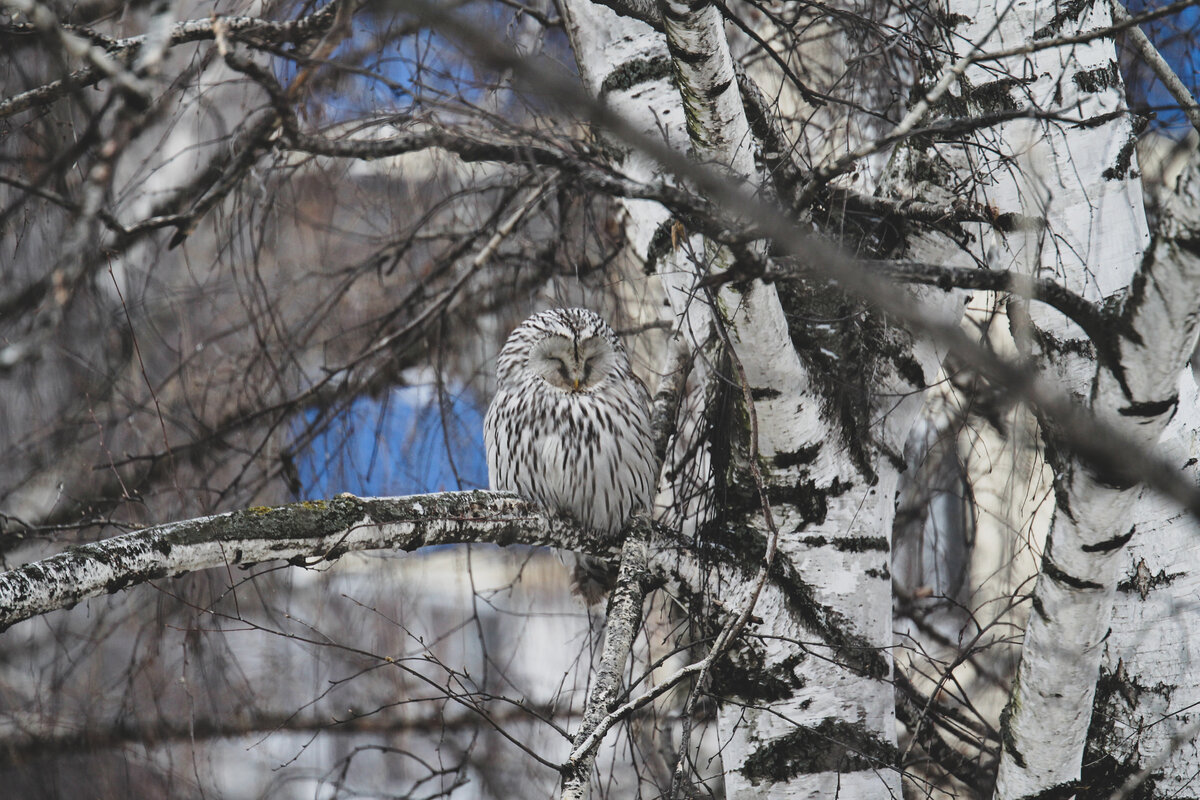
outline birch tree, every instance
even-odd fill
[[[976,63],[975,52],[958,46],[959,86],[974,92],[997,91],[986,101],[1002,108],[1027,109],[1045,116],[1072,115],[1073,122],[1013,120],[975,135],[1017,167],[975,178],[979,198],[1000,213],[1033,222],[1004,237],[1002,261],[1035,278],[1049,276],[1113,316],[1105,334],[1087,334],[1089,325],[1034,306],[1012,305],[1015,333],[1034,365],[1088,405],[1097,420],[1149,446],[1157,440],[1191,378],[1184,370],[1195,344],[1196,289],[1190,256],[1147,253],[1148,236],[1132,151],[1132,120],[1119,113],[1124,102],[1112,41],[1097,37],[1067,48],[1044,47],[1038,42],[1112,26],[1109,7],[1100,5],[1072,14],[1034,7],[993,13],[992,7],[962,8],[964,23],[951,36],[989,53],[987,65]],[[1078,781],[1101,649],[1108,633],[1118,566],[1139,522],[1131,510],[1141,493],[1136,474],[1122,474],[1117,467],[1086,467],[1056,442],[1055,420],[1042,417],[1043,437],[1054,455],[1056,514],[1044,551],[1022,657],[1003,724],[1003,751],[997,785],[999,797],[1023,797]],[[1018,63],[1023,71],[1019,89],[1009,78],[994,75],[1015,75]],[[963,88],[962,102],[979,102]],[[1077,153],[1091,153],[1085,167]]]
[[[1189,367],[1200,300],[1196,172],[1184,171],[1148,222],[1117,43],[1162,75],[1180,108],[1200,121],[1195,102],[1124,9],[1107,3],[1002,5],[944,0],[935,13],[870,4],[815,12],[795,4],[638,2],[363,4],[337,1],[213,15],[167,2],[123,16],[33,2],[6,4],[0,35],[15,47],[2,84],[5,278],[0,370],[6,396],[3,551],[11,569],[0,576],[0,625],[55,677],[45,686],[7,674],[5,773],[49,796],[66,785],[21,769],[22,760],[95,753],[123,742],[190,741],[189,793],[203,794],[196,737],[347,734],[313,791],[434,796],[542,795],[790,797],[1172,795],[1195,791],[1194,659],[1179,650],[1197,624],[1187,560],[1195,525],[1196,390]],[[486,403],[497,344],[530,309],[552,303],[595,305],[615,322],[652,388],[662,479],[653,519],[633,519],[620,540],[603,541],[524,499],[478,490],[373,498],[341,493],[305,465],[329,432],[399,385],[429,386],[454,483],[473,446],[452,436],[460,391]],[[987,575],[969,574],[975,518],[1027,513],[975,501],[959,449],[990,434],[1017,445],[1003,417],[1017,407],[1031,411],[1053,479],[1053,519],[1029,587],[983,600]],[[364,601],[356,573],[389,587],[399,573],[357,555],[453,545],[464,558],[441,582],[464,586],[463,619],[416,600],[397,610],[385,591]],[[590,613],[553,591],[520,595],[542,547],[607,558],[620,567],[609,604]],[[84,724],[34,710],[46,691],[65,709],[76,658],[124,663],[124,643],[148,641],[152,652],[115,678],[131,697]],[[239,662],[278,656],[237,643],[223,627],[309,648],[291,670],[329,688],[306,695],[272,684],[273,711],[231,707],[220,686],[256,687]],[[132,630],[95,599],[151,584],[159,617],[134,607]],[[137,773],[144,792],[179,779],[167,767]],[[160,655],[173,627],[186,632],[179,665]],[[1008,326],[1016,355],[999,352],[985,324]],[[925,555],[892,557],[894,529]],[[1036,459],[1014,459],[1013,481],[1031,481]],[[423,699],[433,710],[423,718],[392,713]],[[565,634],[544,620],[574,615],[582,625]],[[381,458],[428,460],[414,445]],[[354,771],[376,749],[386,769]],[[280,587],[317,599],[277,603]],[[513,570],[489,584],[482,563]],[[1015,671],[999,646],[1020,642]],[[62,642],[92,640],[92,656]]]

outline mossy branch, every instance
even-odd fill
[[[535,505],[508,493],[470,491],[383,498],[359,498],[345,493],[329,501],[309,501],[274,507],[260,507],[165,524],[75,547],[54,556],[0,574],[0,629],[54,610],[69,608],[82,600],[150,581],[215,567],[284,560],[298,567],[336,559],[348,552],[385,549],[411,551],[434,545],[487,542],[503,546],[517,544],[561,547],[609,557],[613,551],[566,519],[550,515]]]

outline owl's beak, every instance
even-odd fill
[[[578,391],[580,386],[580,378],[576,376],[573,380],[573,387],[574,391]]]

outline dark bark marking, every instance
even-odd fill
[[[675,43],[671,37],[667,37],[667,44],[668,51],[673,59],[687,64],[693,66],[706,62],[709,58],[708,52],[691,52],[680,47]]]
[[[816,460],[821,448],[821,443],[817,443],[793,451],[776,453],[773,458],[774,465],[778,468],[782,469],[811,464]]]
[[[1178,247],[1193,256],[1200,257],[1200,237],[1185,235],[1181,235],[1173,240]]]
[[[670,76],[672,67],[670,60],[664,56],[660,56],[650,59],[633,59],[624,63],[611,72],[603,81],[599,95],[603,97],[610,92],[627,90],[638,84],[652,82]]]
[[[977,106],[984,113],[991,113],[1018,110],[1019,106],[1012,96],[1013,88],[1032,81],[1011,77],[1006,77],[997,80],[984,83],[976,87],[972,87],[964,93],[965,100]]]
[[[764,704],[776,702],[792,697],[807,684],[797,672],[797,668],[804,660],[804,654],[792,654],[776,665],[767,665],[765,653],[760,647],[749,646],[747,642],[738,649],[731,651],[714,663],[711,671],[713,692],[719,696],[734,697],[751,704]]]
[[[1045,609],[1044,604],[1038,595],[1034,594],[1031,598],[1031,604],[1035,613],[1046,622],[1049,623],[1054,622],[1047,613]]]
[[[1177,394],[1163,400],[1134,402],[1117,410],[1122,416],[1150,418],[1159,416],[1172,410],[1178,403],[1178,395]]]
[[[796,507],[800,512],[806,525],[824,523],[828,512],[828,498],[837,497],[848,491],[853,484],[835,479],[826,487],[818,487],[815,481],[811,480],[800,481],[790,486],[767,486],[768,501],[772,504],[787,504]]]
[[[648,248],[643,270],[647,276],[655,274],[659,260],[674,250],[675,242],[675,236],[674,231],[679,223],[675,218],[669,217],[660,224],[652,235]]]
[[[805,537],[801,540],[804,544],[816,547],[831,546],[842,552],[854,552],[858,553],[872,551],[878,551],[887,552],[890,547],[889,538],[881,536],[865,536],[829,537],[816,535]]]
[[[1103,171],[1102,176],[1105,180],[1121,180],[1129,175],[1136,143],[1136,136],[1131,134],[1118,152],[1114,165]]]
[[[964,24],[973,22],[973,17],[966,15],[954,13],[949,13],[939,6],[928,9],[925,13],[930,15],[938,26],[952,29]]]
[[[1055,497],[1055,504],[1056,510],[1062,512],[1069,520],[1076,521],[1071,507],[1069,493],[1063,481],[1061,481],[1056,477],[1053,483],[1053,489]]]
[[[1059,6],[1060,10],[1045,26],[1036,30],[1033,37],[1035,41],[1052,37],[1058,34],[1067,23],[1078,20],[1087,9],[1093,5],[1094,0],[1072,0]]]
[[[993,225],[999,232],[1008,233],[1019,231],[1035,231],[1044,229],[1047,225],[1046,217],[1025,215],[1015,212],[1007,212],[996,215],[992,220]]]
[[[924,372],[919,362],[909,354],[903,353],[897,353],[893,361],[900,376],[911,385],[918,389],[927,388]]]
[[[1089,788],[1080,780],[1072,780],[1053,785],[1026,797],[1021,800],[1068,800],[1080,793],[1080,789]],[[1108,796],[1104,794],[1095,796]]]
[[[1146,599],[1153,590],[1170,585],[1178,578],[1184,576],[1185,572],[1166,573],[1165,569],[1161,569],[1155,574],[1151,573],[1143,558],[1126,573],[1128,577],[1117,583],[1117,591],[1127,594],[1137,592],[1142,600]]]
[[[889,767],[897,762],[898,753],[895,747],[869,731],[861,724],[853,724],[827,717],[815,727],[801,726],[779,738],[762,743],[746,760],[740,771],[755,787],[764,782],[772,784],[786,782],[798,775],[825,772],[845,772]]]
[[[1118,491],[1128,490],[1139,482],[1139,477],[1128,470],[1125,465],[1113,463],[1100,464],[1094,463],[1086,463],[1081,465],[1096,483],[1105,487]]]
[[[1136,525],[1130,528],[1128,532],[1110,538],[1094,544],[1087,545],[1083,545],[1081,549],[1085,552],[1092,553],[1106,553],[1119,549],[1129,542],[1134,534],[1136,529]]]
[[[1128,778],[1141,772],[1144,765],[1141,760],[1142,753],[1136,745],[1129,747],[1128,729],[1120,723],[1129,721],[1129,712],[1135,709],[1142,693],[1149,692],[1164,698],[1169,706],[1174,686],[1160,683],[1152,687],[1143,686],[1136,677],[1128,674],[1122,661],[1118,661],[1115,672],[1102,668],[1098,677],[1081,772],[1081,782],[1089,787],[1086,797],[1108,797],[1121,788]],[[1136,800],[1152,800],[1166,795],[1156,790],[1158,782],[1163,776],[1162,772],[1152,772],[1130,797]]]
[[[1121,82],[1117,64],[1112,62],[1105,66],[1077,72],[1072,76],[1073,83],[1082,91],[1088,93],[1094,93],[1102,90],[1119,86]]]
[[[1021,768],[1025,768],[1027,763],[1022,753],[1016,745],[1015,737],[1012,732],[1011,724],[1013,707],[1020,690],[1020,675],[1019,671],[1014,679],[1009,699],[1000,715],[1000,736],[1002,748],[1012,756],[1014,763]]]
[[[1104,586],[1096,582],[1070,575],[1064,571],[1052,561],[1047,552],[1042,561],[1042,574],[1057,582],[1078,590],[1102,590]]]
[[[711,87],[706,92],[706,98],[710,100],[714,100],[719,97],[729,89],[733,82],[733,78],[732,77]]]

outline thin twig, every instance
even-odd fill
[[[1181,80],[1140,27],[1134,23],[1128,12],[1119,0],[1112,0],[1112,15],[1114,20],[1121,23],[1131,23],[1126,33],[1126,41],[1142,58],[1163,84],[1174,99],[1180,104],[1180,108],[1196,130],[1200,132],[1200,106],[1193,97],[1189,89]]]
[[[798,196],[795,205],[801,209],[810,203],[820,188],[862,159],[879,151],[889,142],[898,141],[910,135],[922,121],[930,109],[975,61],[983,45],[993,34],[1005,12],[996,14],[996,21],[968,48],[967,53],[952,65],[945,69],[934,84],[887,135],[864,143],[830,163],[819,166]]]
[[[181,44],[214,39],[219,22],[228,34],[237,34],[243,37],[260,37],[276,43],[298,42],[323,33],[332,25],[342,0],[332,0],[309,16],[290,21],[280,22],[247,16],[212,18],[179,22],[171,26],[166,46],[173,47]],[[72,72],[66,77],[29,90],[0,101],[0,119],[55,101],[75,89],[93,85],[108,76],[106,70],[94,65]],[[134,36],[113,41],[101,51],[113,64],[121,64],[133,59],[147,42],[147,36]],[[62,30],[84,41],[85,35],[77,26],[61,26]]]

